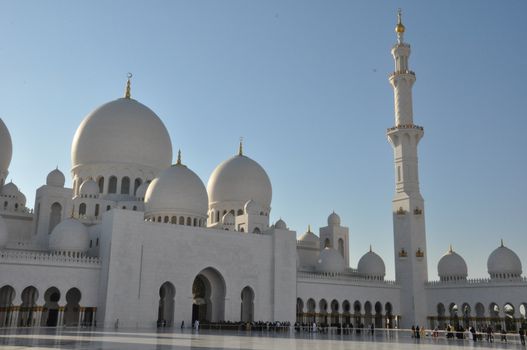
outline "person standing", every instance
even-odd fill
[[[520,327],[518,332],[519,334],[521,345],[525,345],[525,331],[523,327]]]

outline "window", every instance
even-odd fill
[[[112,206],[108,205],[107,204],[106,211],[108,211],[112,208],[110,207]]]
[[[104,177],[100,177],[98,181],[99,190],[99,194],[100,193],[102,194],[104,190]]]
[[[79,216],[87,215],[86,214],[86,205],[85,203],[81,203],[79,207]]]
[[[49,224],[49,229],[48,233],[51,233],[54,228],[62,219],[62,206],[60,203],[56,202],[51,205]]]
[[[99,246],[99,238],[97,238],[96,241],[96,246]]]
[[[191,226],[192,224],[192,220],[189,216],[187,219],[187,226]]]
[[[96,218],[97,217],[99,216],[99,204],[96,204],[95,206],[95,210],[94,214]]]
[[[184,217],[180,217],[179,220],[179,225],[184,225],[185,224],[185,220]]]
[[[117,193],[117,179],[115,176],[111,176],[109,179],[108,193],[113,194]]]
[[[129,177],[124,177],[122,178],[121,187],[121,194],[129,194],[130,192],[130,181]]]

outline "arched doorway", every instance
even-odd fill
[[[383,320],[382,309],[382,305],[380,302],[376,302],[374,307],[375,309],[375,327],[378,328],[383,328]]]
[[[516,330],[515,309],[513,305],[509,303],[506,303],[503,308],[505,319],[505,328],[507,332],[515,332]]]
[[[167,281],[160,286],[159,293],[160,298],[159,300],[157,326],[167,326],[169,327],[173,325],[174,311],[174,300],[176,292],[173,284]]]
[[[296,308],[296,312],[297,318],[296,316],[296,321],[300,323],[304,322],[304,304],[301,298],[297,298]]]
[[[13,302],[15,295],[15,289],[11,286],[7,285],[0,288],[0,327],[5,327],[9,326],[11,322]]]
[[[343,323],[347,325],[349,325],[351,322],[351,318],[350,314],[351,306],[349,301],[348,300],[344,300],[342,304],[343,316]]]
[[[389,302],[388,301],[385,305],[385,328],[392,328],[394,327],[393,320],[393,308],[391,303]]]
[[[325,299],[321,299],[319,302],[319,323],[325,325],[327,324],[327,311],[328,305],[326,300]]]
[[[335,326],[340,323],[339,310],[339,305],[338,301],[334,299],[331,303],[330,305],[331,309],[331,326]]]
[[[22,300],[22,303],[20,308],[18,322],[18,326],[28,326],[28,327],[33,325],[33,321],[34,309],[36,305],[36,301],[38,297],[38,293],[37,289],[33,286],[29,286],[24,289],[21,296]]]
[[[364,318],[364,322],[366,327],[370,327],[372,323],[372,307],[371,302],[367,301],[366,301],[364,305],[364,309],[365,313]]]
[[[198,320],[201,322],[216,322],[224,319],[224,313],[226,289],[224,278],[222,276],[216,269],[210,267],[203,270],[195,277],[192,288],[192,294],[193,298],[192,303],[192,322]]]
[[[60,299],[60,291],[55,287],[49,287],[46,291],[44,295],[45,302],[41,320],[41,325],[49,327],[56,327],[58,322],[59,305],[58,302]]]
[[[496,325],[500,325],[501,323],[500,314],[500,310],[499,306],[495,303],[491,303],[489,306],[490,320],[491,324],[494,329],[496,329]]]
[[[62,217],[62,206],[60,203],[56,202],[51,205],[48,234],[49,232],[50,234],[55,227],[61,221]]]
[[[247,286],[241,291],[241,322],[252,322],[254,317],[254,292],[251,287]]]
[[[476,327],[478,328],[483,327],[486,321],[485,316],[485,309],[483,304],[479,302],[478,302],[475,307],[476,315]]]
[[[471,308],[469,304],[468,303],[464,303],[462,306],[463,322],[463,327],[467,329],[469,328],[471,319]]]
[[[66,296],[66,305],[64,311],[64,325],[69,326],[74,326],[78,325],[79,319],[80,307],[81,293],[79,289],[75,288],[72,288],[67,291]]]
[[[450,318],[450,322],[456,329],[459,327],[459,323],[458,308],[457,304],[453,303],[451,303],[449,307]]]
[[[316,303],[314,299],[310,298],[307,302],[307,314],[308,312],[307,319],[308,317],[307,321],[310,323],[316,322]]]
[[[357,328],[360,327],[361,321],[361,304],[359,300],[355,301],[353,306],[354,310],[354,321],[356,325]]]

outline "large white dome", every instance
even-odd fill
[[[344,272],[346,268],[346,264],[341,254],[333,248],[327,247],[320,252],[320,256],[316,268],[316,270],[320,272],[331,273],[340,273]]]
[[[363,255],[359,261],[357,270],[360,275],[367,277],[372,277],[376,278],[383,279],[385,275],[385,265],[381,257],[370,249],[370,251]]]
[[[270,209],[272,197],[272,187],[268,176],[264,169],[255,161],[250,158],[243,155],[236,155],[217,166],[211,175],[207,187],[210,205],[225,202],[232,202],[244,204],[251,199],[267,210]]]
[[[0,176],[2,172],[3,172],[8,170],[12,157],[12,142],[11,137],[9,131],[1,118],[0,119]]]
[[[49,239],[49,248],[51,251],[62,252],[72,252],[83,253],[87,251],[89,247],[89,236],[87,228],[82,223],[77,220],[72,218],[68,218],[59,223],[53,230]]]
[[[466,262],[460,255],[453,251],[451,246],[448,251],[441,258],[438,263],[437,267],[439,276],[441,280],[451,280],[466,279],[468,275],[468,271]]]
[[[3,218],[0,215],[0,249],[4,249],[8,242],[8,233],[7,226]]]
[[[520,260],[516,253],[510,249],[504,246],[502,242],[500,247],[496,248],[489,256],[487,262],[487,266],[488,272],[492,278],[516,278],[521,276],[522,270],[522,265]]]
[[[208,200],[206,189],[200,178],[192,171],[182,164],[176,164],[162,171],[158,177],[154,179],[148,187],[145,197],[145,216],[166,215],[172,215],[172,214],[197,216],[201,218],[207,218]]]
[[[172,144],[168,133],[162,121],[152,110],[135,100],[128,98],[121,98],[105,104],[96,109],[85,117],[75,133],[71,150],[72,166],[74,168],[80,165],[108,163],[121,163],[148,166],[160,170],[169,167],[172,161]]]

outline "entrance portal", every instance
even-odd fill
[[[210,267],[201,271],[194,280],[192,288],[193,305],[192,308],[192,322],[198,320],[201,322],[215,322],[224,320],[224,309],[226,290],[224,279],[218,271]]]
[[[175,288],[172,283],[166,282],[159,288],[159,293],[160,297],[158,311],[158,318],[157,323],[159,327],[171,327],[173,324],[174,312],[174,308]]]

